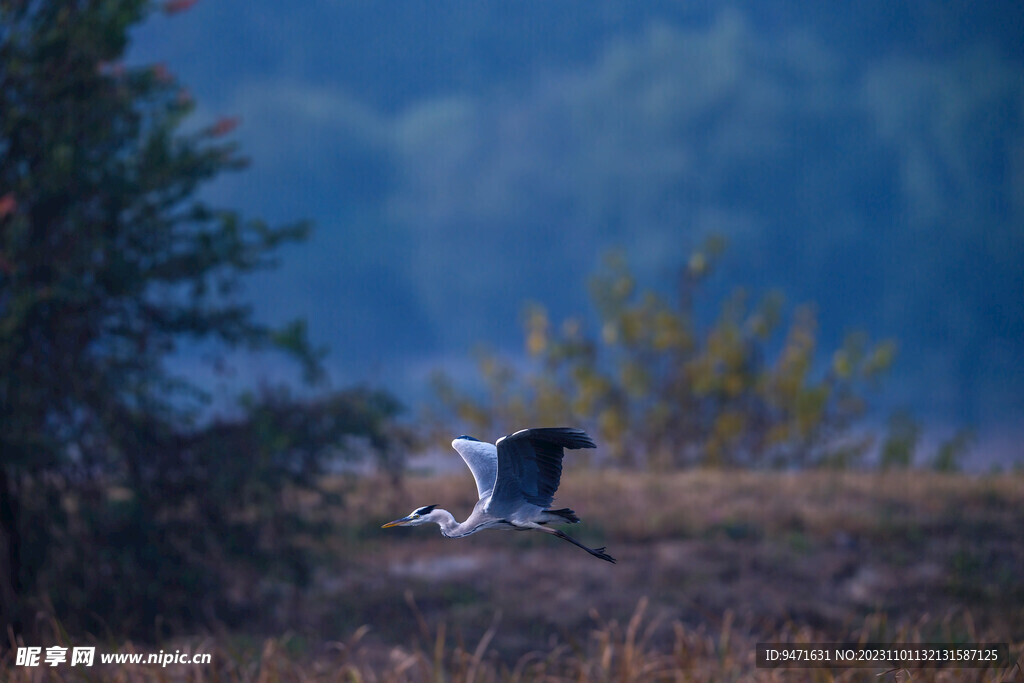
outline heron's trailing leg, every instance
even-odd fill
[[[547,527],[537,524],[534,528],[556,536],[569,542],[586,551],[596,557],[612,563],[616,563],[616,559],[607,554],[604,547],[593,549],[581,543],[572,537],[566,534],[560,530]]]

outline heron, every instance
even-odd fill
[[[420,506],[407,516],[385,524],[381,528],[437,523],[444,537],[461,538],[485,529],[536,530],[550,534],[569,542],[598,558],[613,563],[617,561],[605,552],[605,548],[590,548],[550,524],[575,524],[582,520],[569,508],[549,509],[560,482],[564,449],[596,448],[595,443],[583,430],[566,427],[523,429],[501,438],[492,444],[464,435],[455,438],[451,444],[468,466],[476,482],[479,499],[469,517],[462,523],[457,522],[452,513],[435,505]]]

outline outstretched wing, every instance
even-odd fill
[[[459,437],[452,441],[453,448],[457,451],[466,463],[474,477],[480,500],[491,494],[494,488],[498,467],[498,460],[497,449],[495,445],[466,437]]]
[[[497,509],[523,499],[530,503],[546,508],[550,506],[560,481],[564,449],[594,448],[595,444],[584,431],[571,427],[523,429],[500,439],[496,442],[497,458],[497,477],[489,508]]]

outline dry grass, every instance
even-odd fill
[[[366,642],[367,628],[359,628],[344,641],[325,642],[312,654],[296,654],[292,635],[266,639],[260,644],[232,645],[209,638],[171,641],[160,649],[210,653],[213,661],[208,665],[97,665],[91,668],[15,667],[10,651],[0,661],[0,673],[5,681],[26,682],[81,680],[169,682],[174,681],[271,683],[281,681],[449,681],[459,683],[498,681],[610,681],[619,682],[662,681],[961,681],[996,682],[1021,680],[1021,665],[984,669],[957,668],[898,670],[868,669],[757,669],[754,662],[755,639],[727,613],[720,629],[713,631],[703,627],[691,628],[677,621],[667,625],[648,615],[648,600],[642,599],[626,621],[604,620],[593,614],[595,624],[582,642],[561,643],[547,649],[530,651],[509,665],[492,656],[489,647],[498,632],[497,618],[470,647],[450,636],[444,622],[431,625],[409,594],[405,595],[427,647],[395,645],[385,649]],[[922,622],[915,627],[889,631],[885,615],[873,614],[845,639],[852,642],[883,641],[902,644],[930,642],[925,634],[935,625]],[[98,652],[149,653],[154,649],[127,643],[115,648],[109,642],[70,642],[57,623],[52,623],[52,644],[66,646],[85,644],[97,646]],[[776,642],[797,643],[822,642],[821,632],[790,622],[771,637]],[[1011,643],[1011,659],[1022,660],[1024,642]],[[658,632],[668,632],[669,639],[657,638]],[[974,640],[983,641],[982,634],[973,634]]]
[[[572,531],[590,542],[605,545],[621,561],[614,567],[540,534],[486,533],[452,542],[427,529],[379,531],[378,525],[423,504],[438,503],[463,517],[474,504],[474,485],[467,475],[408,479],[404,491],[385,495],[371,480],[348,496],[342,532],[331,544],[336,560],[301,604],[282,617],[292,632],[268,638],[239,634],[166,642],[157,647],[78,638],[101,652],[191,651],[212,653],[209,666],[123,665],[83,670],[16,667],[10,650],[0,662],[2,680],[243,681],[339,680],[376,681],[915,680],[1024,681],[1022,672],[971,669],[917,670],[906,673],[866,669],[765,670],[754,667],[755,642],[1009,642],[1013,660],[1024,656],[1024,476],[974,477],[917,472],[881,473],[808,472],[795,474],[703,471],[663,474],[567,471],[558,503],[575,508],[585,522]],[[56,622],[49,621],[52,638],[39,645],[72,644]]]

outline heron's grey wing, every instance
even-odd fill
[[[572,427],[524,429],[499,439],[496,444],[497,452],[497,478],[489,507],[503,505],[523,498],[530,503],[546,508],[550,506],[560,481],[564,449],[594,448],[595,444],[584,431]]]
[[[498,458],[496,445],[475,440],[457,439],[452,442],[453,448],[457,451],[466,463],[473,475],[478,489],[478,495],[480,499],[491,494],[494,488],[498,467]]]

